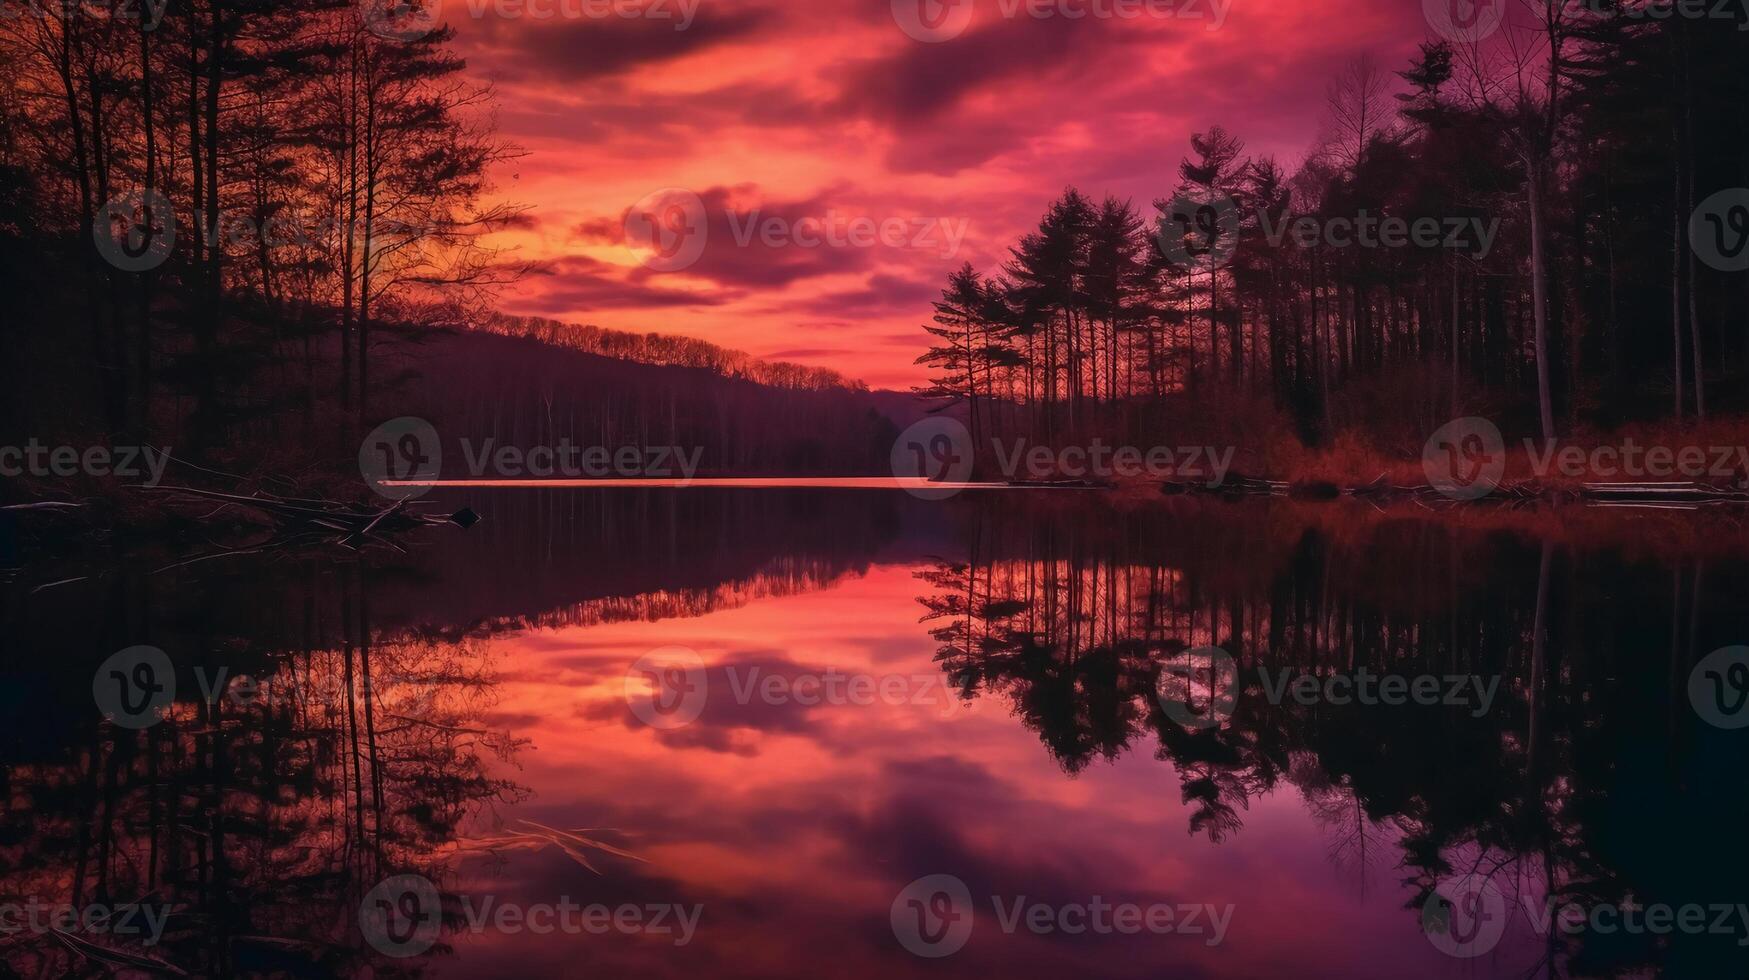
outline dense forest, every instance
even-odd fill
[[[547,344],[644,364],[702,369],[722,378],[750,381],[764,386],[792,390],[865,390],[866,386],[831,370],[785,362],[763,360],[695,338],[656,333],[635,333],[562,322],[546,318],[498,314],[487,319],[481,329],[510,336],[528,337]]]
[[[467,80],[446,28],[410,39],[392,35],[374,8],[317,0],[283,3],[189,0],[163,6],[16,4],[0,25],[0,66],[8,109],[0,118],[0,229],[7,237],[8,293],[28,297],[13,328],[34,366],[77,358],[92,378],[63,367],[54,373],[58,405],[73,413],[91,405],[100,430],[207,445],[249,437],[251,422],[293,409],[363,414],[383,381],[373,373],[376,326],[384,322],[455,325],[517,271],[479,241],[517,217],[516,207],[486,203],[489,167],[516,152],[491,135],[487,90]]]
[[[921,393],[968,410],[974,435],[1141,439],[1201,427],[1245,444],[1288,420],[1302,443],[1325,446],[1344,433],[1425,435],[1453,416],[1486,413],[1522,435],[1548,439],[1635,422],[1690,422],[1742,409],[1739,383],[1749,366],[1744,246],[1749,217],[1749,169],[1749,39],[1741,9],[1700,17],[1686,5],[1540,0],[1520,6],[1496,34],[1473,42],[1430,41],[1396,71],[1361,56],[1329,82],[1321,135],[1297,167],[1247,154],[1242,136],[1215,124],[1193,136],[1176,178],[1145,213],[1132,202],[1067,189],[999,269],[955,271],[935,308],[935,345],[919,359],[935,376]]]
[[[353,468],[361,434],[386,417],[422,412],[450,438],[568,438],[590,446],[698,446],[710,471],[737,464],[864,471],[886,458],[891,426],[851,384],[829,371],[765,362],[697,340],[606,331],[496,314],[502,291],[539,267],[489,245],[488,236],[526,220],[524,208],[502,201],[489,175],[522,152],[493,134],[494,95],[455,53],[451,28],[400,30],[400,20],[419,12],[377,2],[180,0],[154,5],[0,3],[0,281],[11,306],[0,327],[9,355],[0,374],[4,442],[175,446],[175,457],[234,473],[306,473]]]

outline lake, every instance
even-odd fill
[[[13,975],[127,973],[165,962],[195,975],[784,977],[1739,976],[1749,959],[1749,709],[1747,565],[1624,516],[1620,535],[1536,534],[1499,523],[1280,501],[1116,501],[1094,494],[968,491],[949,500],[798,487],[665,490],[440,488],[432,500],[485,518],[469,531],[439,527],[353,557],[337,548],[218,556],[127,554],[32,570],[7,585],[0,897],[14,909],[62,904],[112,913],[74,930],[22,927],[0,941]]]

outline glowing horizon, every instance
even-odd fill
[[[917,40],[917,24],[902,24],[908,0],[785,4],[761,0],[641,0],[634,6],[600,0],[469,0],[443,9],[474,76],[493,83],[500,134],[527,152],[496,172],[497,197],[531,206],[527,219],[495,239],[544,269],[499,296],[502,311],[608,328],[694,337],[763,358],[830,368],[877,388],[906,388],[924,379],[914,361],[928,337],[921,331],[949,272],[965,262],[991,272],[1065,186],[1131,200],[1144,215],[1174,187],[1190,134],[1218,123],[1292,170],[1316,137],[1326,81],[1346,62],[1366,52],[1394,71],[1429,33],[1417,2],[1363,10],[1325,0],[1290,6],[1230,0],[1124,5],[1098,0],[966,0],[939,6],[938,40]],[[693,253],[655,260],[627,241],[627,214],[660,191],[703,212],[704,241]],[[1174,15],[1064,17],[1067,10],[1157,9]],[[652,230],[633,216],[632,238]]]

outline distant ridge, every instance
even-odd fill
[[[867,391],[866,384],[829,369],[761,359],[697,339],[668,334],[631,332],[564,322],[548,318],[495,313],[479,329],[508,336],[523,337],[608,358],[652,365],[703,369],[721,377],[746,380],[772,387],[795,390],[838,390]]]

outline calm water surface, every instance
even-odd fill
[[[204,976],[1059,977],[1744,976],[1749,925],[1666,933],[1541,928],[1549,904],[1730,907],[1749,902],[1749,736],[1704,721],[1690,696],[1690,673],[1712,650],[1749,641],[1743,563],[1567,544],[1268,503],[1121,510],[1081,495],[966,495],[948,502],[825,490],[531,491],[439,490],[487,518],[470,532],[444,530],[359,558],[269,552],[184,564],[149,555],[80,568],[30,569],[8,588],[0,899],[159,905],[171,910],[157,945],[79,934]],[[135,644],[161,648],[175,667],[175,697],[158,723],[137,730],[102,720],[106,658]],[[1271,694],[1273,683],[1312,674],[1301,691],[1366,675],[1435,678],[1436,703],[1366,704]],[[47,932],[0,937],[9,976],[130,973]],[[400,874],[429,881],[443,910],[424,931],[384,930],[357,912]],[[1077,907],[1171,908],[1172,931],[1081,930]],[[602,905],[621,927],[541,930],[541,911]],[[1004,921],[1017,904],[1050,908],[1051,929]],[[937,887],[951,879],[970,908]]]

